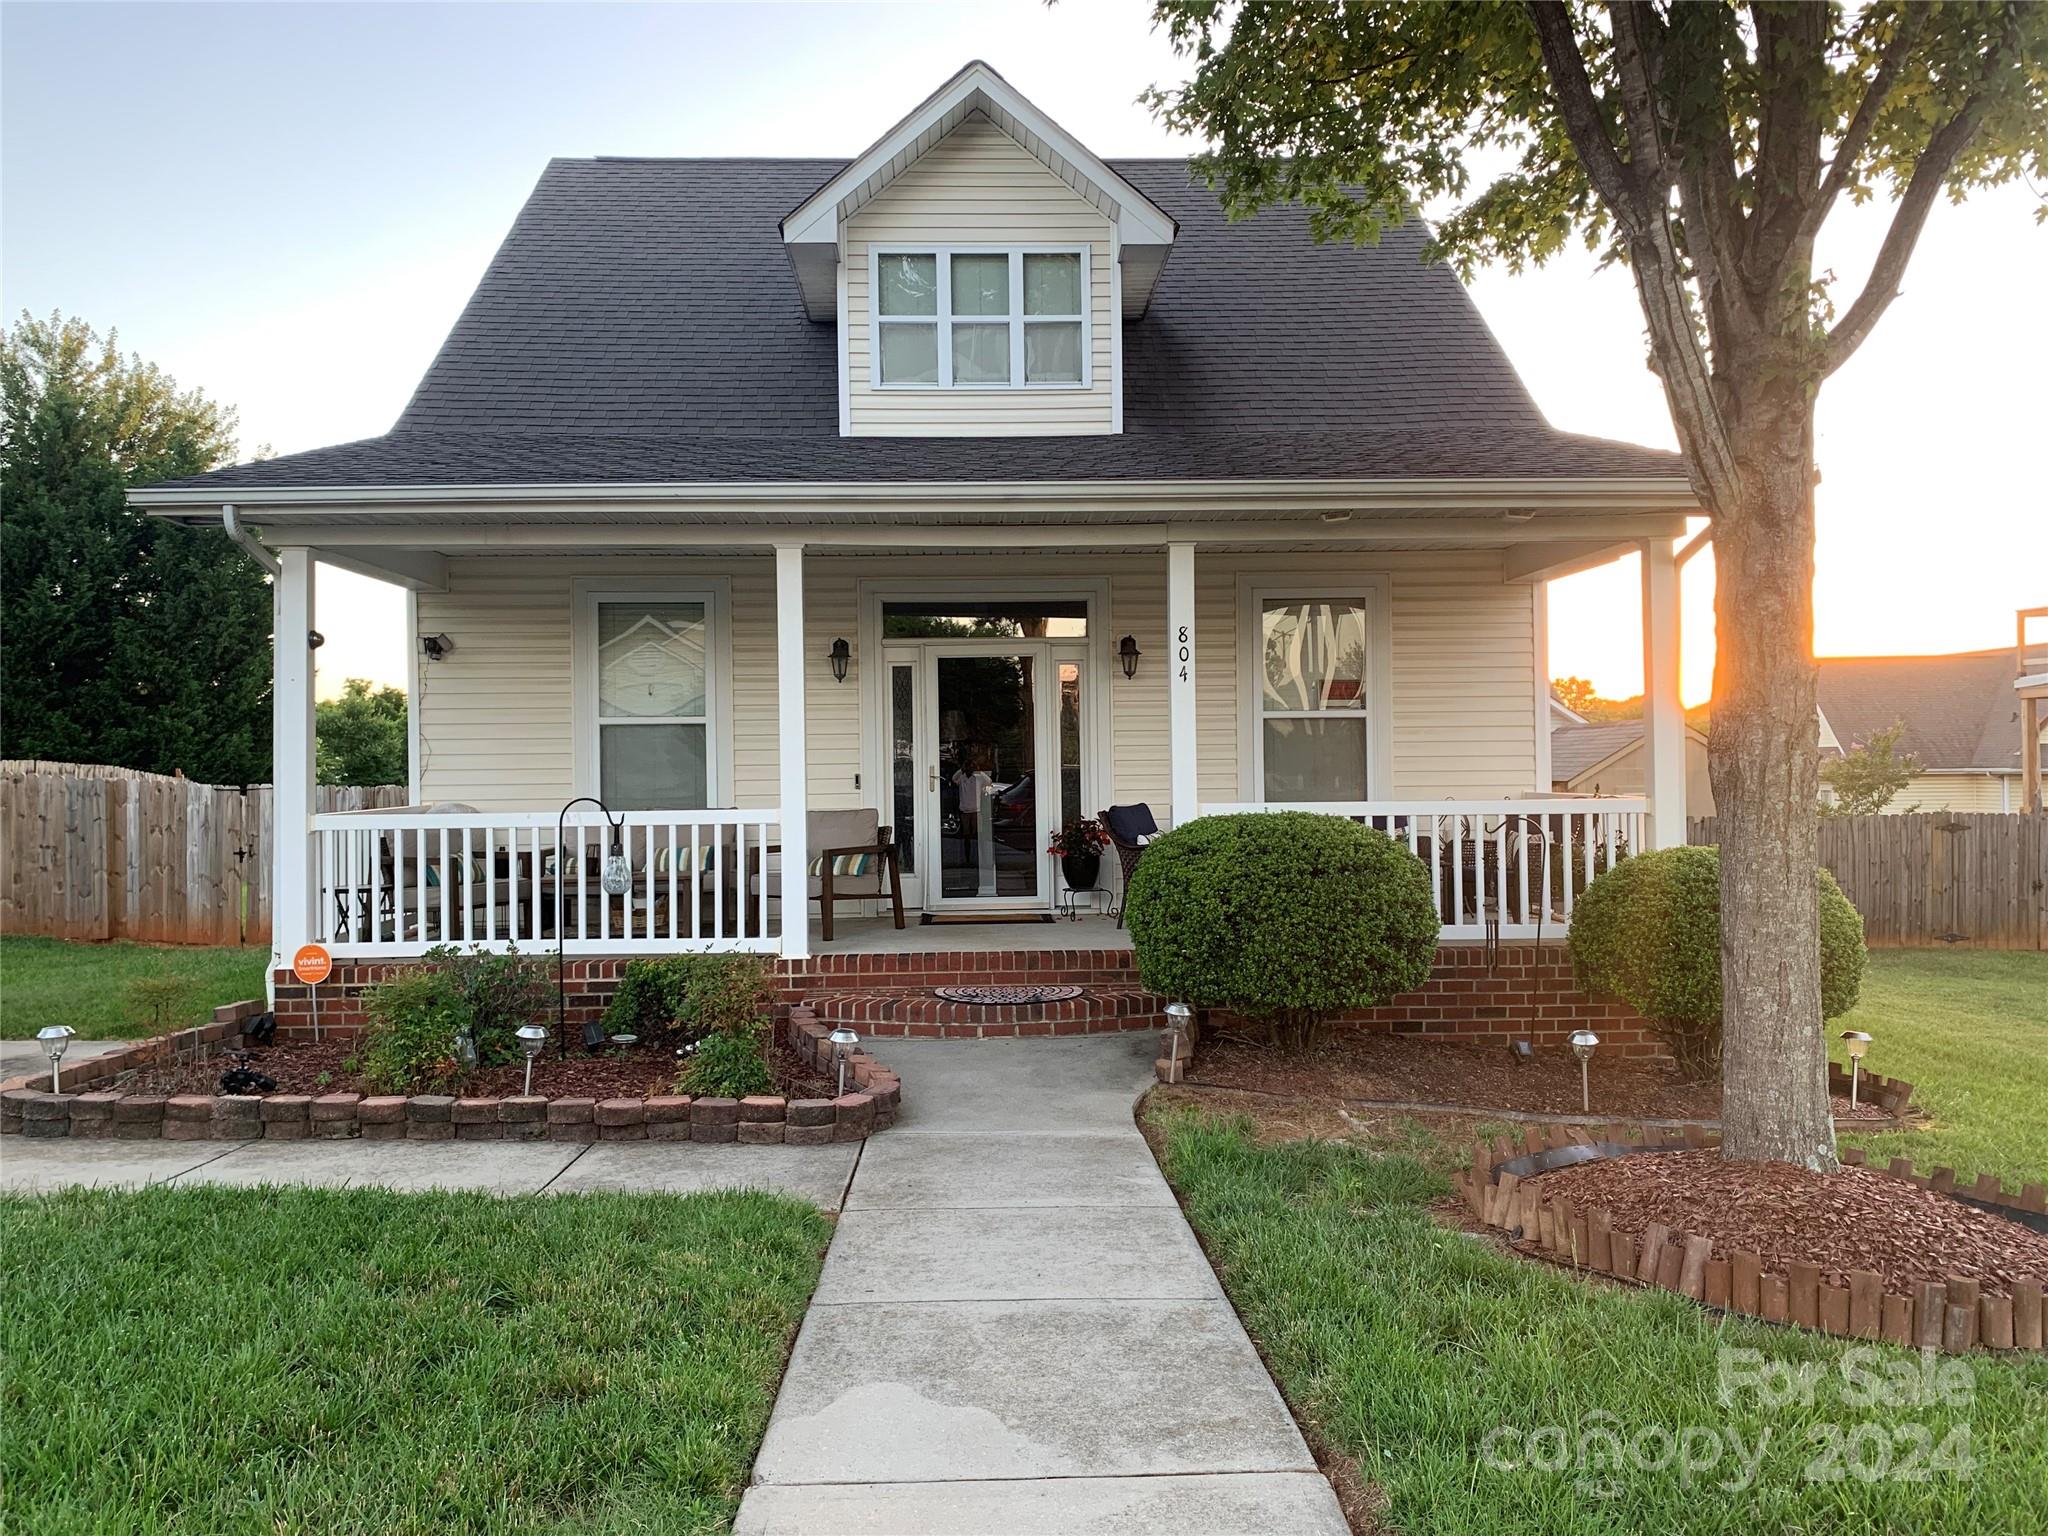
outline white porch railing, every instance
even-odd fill
[[[780,942],[779,813],[773,809],[624,812],[620,843],[630,872],[627,892],[609,897],[601,885],[611,832],[603,814],[582,808],[567,815],[557,851],[558,812],[468,813],[383,809],[312,817],[313,933],[337,958],[413,957],[438,944],[591,953],[711,951],[776,952]]]
[[[1369,825],[1405,844],[1429,869],[1443,940],[1562,938],[1578,896],[1597,874],[1644,846],[1649,802],[1642,798],[1545,797],[1524,799],[1315,802],[1292,804],[1203,804],[1202,815],[1298,810],[1340,816]]]

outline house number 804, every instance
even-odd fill
[[[1190,634],[1188,627],[1184,625],[1178,628],[1176,639],[1177,646],[1176,657],[1179,667],[1179,678],[1184,681],[1190,677],[1188,664],[1191,659]]]

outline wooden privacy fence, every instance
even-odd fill
[[[2048,950],[2048,820],[2035,815],[1938,813],[1825,817],[1820,821],[1820,857],[1864,919],[1866,939],[1874,945],[1906,946],[1942,944],[1997,949]],[[1689,841],[1698,844],[1718,842],[1713,817],[1689,821]]]
[[[271,927],[272,792],[269,786],[222,786],[111,767],[27,761],[0,762],[0,828],[4,828],[4,888],[0,888],[0,932],[81,940],[130,939],[167,943],[234,945],[268,943]],[[316,810],[374,809],[406,803],[404,786],[318,787]]]

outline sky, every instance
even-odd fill
[[[0,313],[76,314],[240,413],[242,450],[288,453],[384,432],[395,420],[550,155],[853,155],[969,58],[981,57],[1102,156],[1186,152],[1134,102],[1141,89],[1187,76],[1141,5],[1118,0],[940,5],[7,4],[0,8]],[[2048,353],[2048,229],[2033,223],[2034,193],[2017,185],[1935,212],[1897,304],[1820,397],[1816,649],[1821,655],[1929,653],[2009,644],[2015,607],[2048,602],[2048,514],[2038,360]],[[1575,253],[1536,273],[1482,273],[1471,293],[1549,419],[1562,429],[1675,447],[1628,276]],[[1551,669],[1623,697],[1641,691],[1639,577],[1632,559],[1552,585]],[[319,595],[323,695],[351,674],[402,683],[406,640],[397,590],[323,567]],[[1713,564],[1710,552],[1689,564],[1683,587],[1685,700],[1704,700],[1711,680]],[[1888,209],[1840,210],[1823,233],[1819,263],[1839,274],[1845,306],[1875,251]]]

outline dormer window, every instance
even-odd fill
[[[1088,250],[1084,247],[976,247],[907,250],[878,248],[872,251],[871,291],[878,296],[872,384],[884,388],[1087,388],[1090,383]]]

